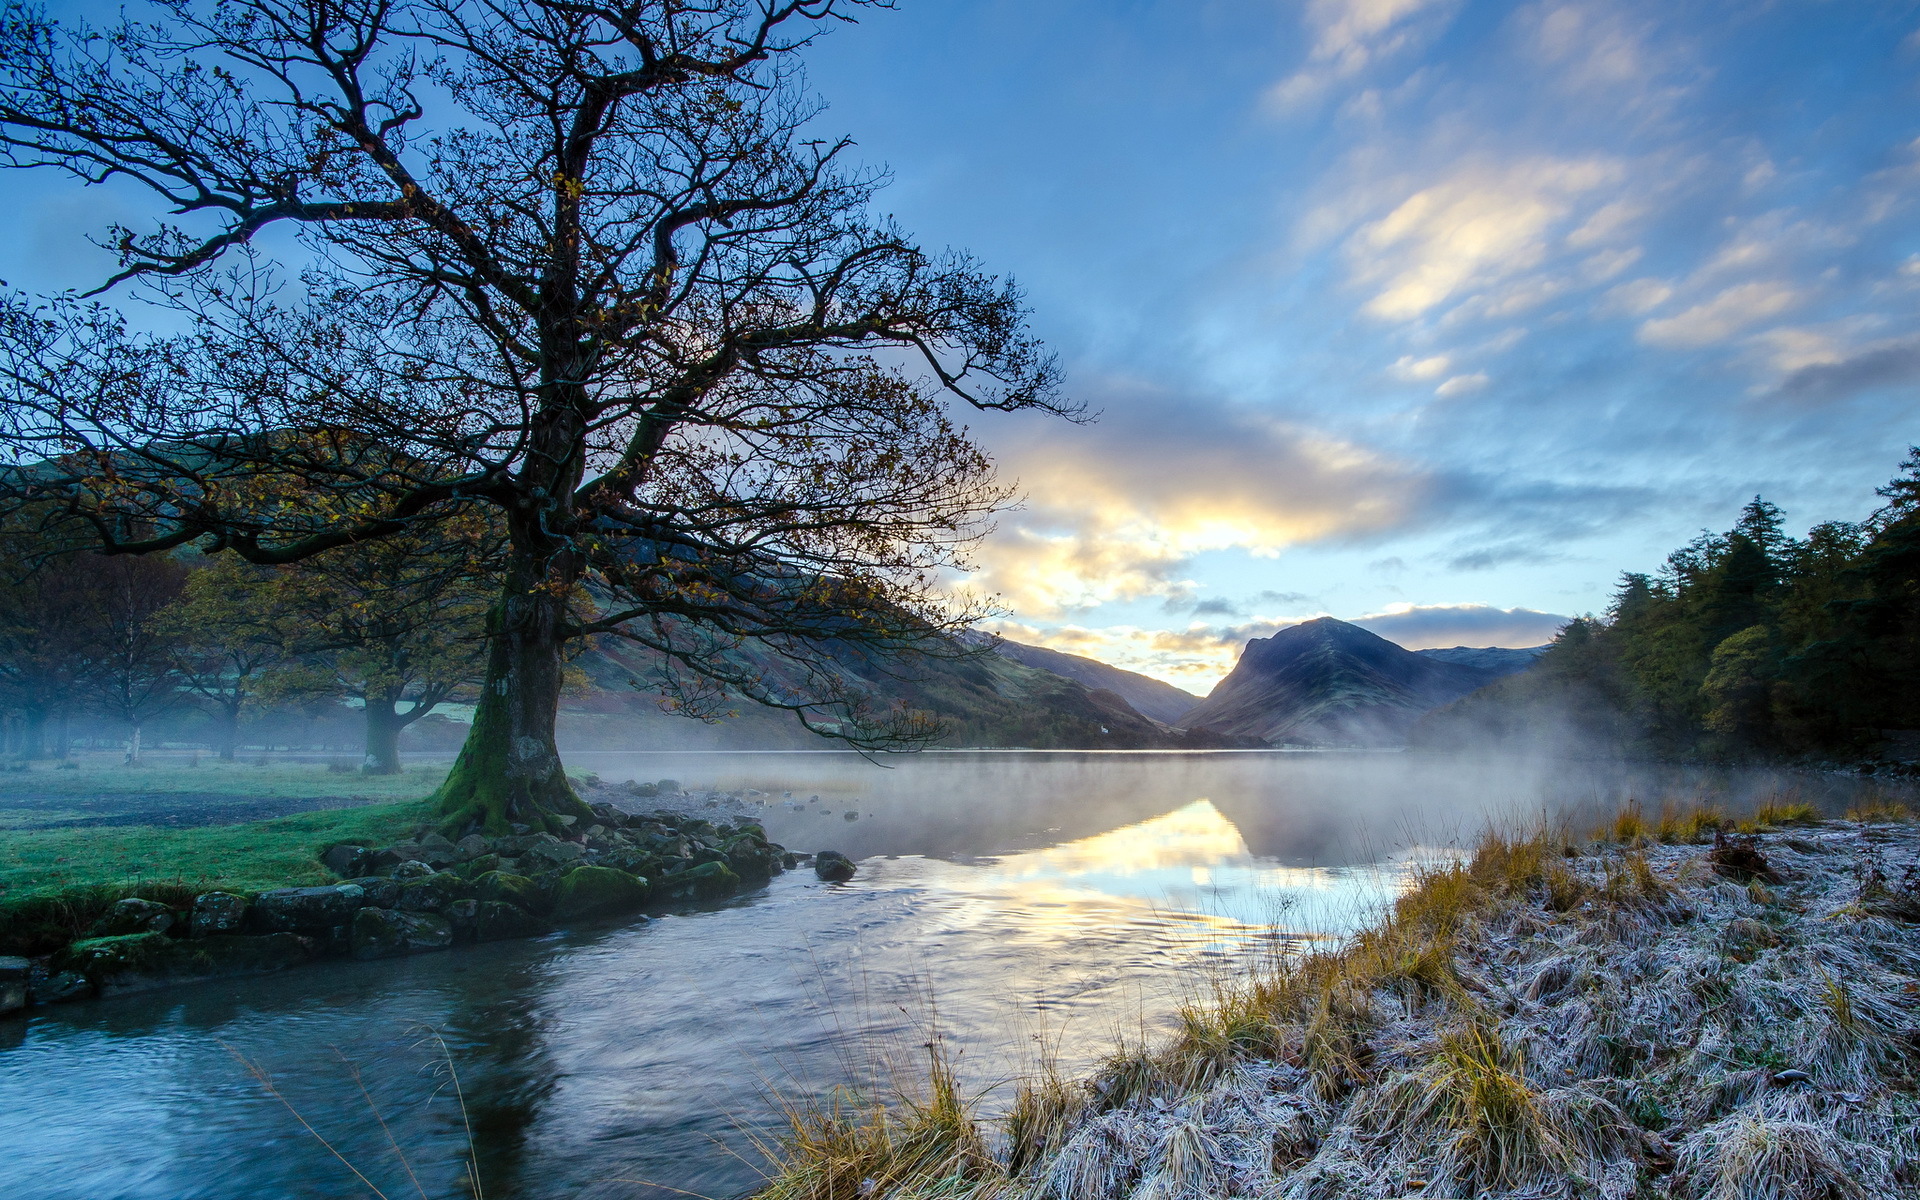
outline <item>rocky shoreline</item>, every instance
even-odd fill
[[[616,919],[644,922],[653,913],[720,901],[765,886],[776,874],[814,860],[771,842],[751,814],[754,798],[721,792],[683,793],[675,782],[606,786],[589,776],[580,787],[594,817],[569,838],[517,827],[510,836],[450,839],[422,824],[409,841],[383,846],[337,844],[322,851],[321,862],[342,881],[326,886],[278,888],[249,895],[211,890],[175,904],[137,898],[121,899],[82,936],[51,955],[0,958],[0,1014],[51,1004],[340,959],[377,959],[440,951],[459,945],[541,935],[567,925]],[[819,857],[822,879],[851,878],[854,864],[828,851]]]

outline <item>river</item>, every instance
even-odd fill
[[[1540,763],[1452,762],[1399,754],[940,753],[872,763],[850,754],[574,754],[569,763],[605,777],[766,790],[769,836],[795,850],[839,849],[861,862],[853,882],[832,886],[796,870],[756,894],[696,912],[398,961],[345,963],[47,1009],[0,1025],[0,1196],[20,1200],[258,1200],[262,1197],[464,1196],[470,1144],[486,1196],[516,1200],[736,1195],[752,1187],[765,1163],[756,1150],[790,1105],[846,1084],[911,1087],[936,1040],[988,1114],[1010,1102],[1010,1081],[1047,1053],[1072,1075],[1124,1041],[1155,1035],[1182,1001],[1259,954],[1352,930],[1392,899],[1416,859],[1459,843],[1485,824],[1697,794],[1737,808],[1784,785],[1832,809],[1860,788],[1851,779]]]

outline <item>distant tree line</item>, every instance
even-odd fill
[[[440,528],[431,545],[406,537],[349,545],[288,566],[258,566],[226,554],[111,555],[73,550],[45,523],[20,521],[0,530],[0,561],[7,566],[0,588],[0,712],[7,753],[23,758],[66,757],[75,720],[105,722],[124,736],[128,761],[139,760],[143,731],[155,721],[198,708],[211,723],[210,743],[223,760],[235,757],[243,719],[290,705],[346,702],[364,714],[366,772],[397,773],[400,732],[449,701],[472,700],[485,665],[485,615],[499,584],[484,564],[494,538],[485,523],[475,519]]]
[[[1725,533],[1705,533],[1672,554],[1657,573],[1625,573],[1607,613],[1570,622],[1533,669],[1432,714],[1416,737],[1430,745],[1539,734],[1551,722],[1642,751],[1665,755],[1780,756],[1866,753],[1900,732],[1920,730],[1920,458],[1914,446],[1896,478],[1877,492],[1886,503],[1862,522],[1826,521],[1798,539],[1785,535],[1781,510],[1757,495]]]

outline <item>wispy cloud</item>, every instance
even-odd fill
[[[1802,298],[1797,288],[1781,281],[1755,281],[1735,285],[1720,292],[1712,298],[1669,317],[1650,319],[1640,326],[1639,336],[1642,341],[1655,346],[1693,348],[1724,342],[1757,324],[1785,313]]]

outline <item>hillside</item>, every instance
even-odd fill
[[[1139,713],[1162,723],[1173,724],[1200,702],[1200,698],[1163,681],[1112,666],[1091,658],[1001,639],[993,647],[1001,655],[1029,667],[1047,671],[1079,682],[1091,689],[1103,689],[1118,695]]]
[[[1498,679],[1497,672],[1412,652],[1354,625],[1331,618],[1321,618],[1281,630],[1271,638],[1250,640],[1232,673],[1178,723],[1186,729],[1207,729],[1222,735],[1260,738],[1272,744],[1395,745],[1404,744],[1408,730],[1423,713]]]
[[[955,658],[923,659],[908,669],[885,671],[850,655],[838,664],[844,678],[871,694],[937,715],[946,730],[936,745],[952,747],[1111,749],[1207,748],[1248,743],[1164,727],[1139,713],[1120,694],[984,650]],[[826,748],[833,743],[805,730],[793,717],[742,701],[733,715],[709,723],[662,710],[660,697],[648,684],[655,668],[646,654],[629,645],[607,641],[576,660],[593,685],[571,701],[560,726],[563,744],[580,749],[725,749]],[[769,655],[754,662],[771,680],[781,680],[793,667]]]
[[[1433,648],[1418,650],[1418,654],[1440,661],[1483,669],[1500,676],[1518,673],[1530,667],[1549,647],[1542,645],[1526,648],[1484,647],[1457,646],[1448,648]]]

